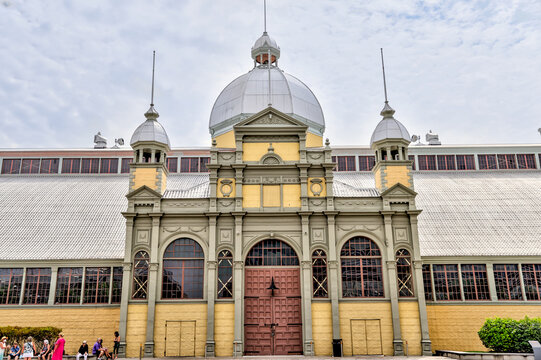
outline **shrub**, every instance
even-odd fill
[[[60,328],[52,327],[16,327],[8,326],[6,327],[0,327],[0,338],[4,336],[8,337],[8,346],[11,346],[14,341],[18,342],[19,346],[23,346],[22,345],[30,335],[34,340],[36,346],[36,350],[39,352],[43,345],[43,340],[48,339],[51,346],[62,330]]]
[[[478,334],[484,346],[495,352],[528,353],[532,353],[532,349],[528,341],[533,340],[541,341],[541,318],[531,318],[526,317],[520,320],[515,320],[507,318],[499,318],[487,319],[479,331]]]

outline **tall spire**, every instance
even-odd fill
[[[388,103],[388,97],[387,93],[386,80],[384,63],[383,48],[380,48],[381,58],[382,67],[383,81],[384,88],[385,104],[380,114],[384,117],[392,117],[395,112],[395,110],[391,108],[389,104]]]
[[[268,32],[267,31],[267,27],[266,24],[267,26],[266,11],[266,0],[264,0],[264,33]]]
[[[151,93],[151,98],[150,107],[145,114],[145,117],[150,120],[155,120],[159,117],[159,113],[155,110],[154,105],[154,92],[155,72],[155,51],[153,51],[153,59],[152,72]]]

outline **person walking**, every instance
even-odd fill
[[[25,359],[30,358],[32,358],[37,351],[32,337],[28,337],[26,343],[24,343],[23,348],[23,352],[21,357]]]
[[[60,332],[58,340],[55,342],[53,355],[52,356],[52,360],[62,360],[63,355],[64,351],[64,347],[65,343],[64,334]]]
[[[3,360],[4,354],[7,347],[7,336],[6,338],[5,336],[0,339],[0,360]]]
[[[79,360],[81,356],[84,356],[84,360],[87,360],[89,350],[86,339],[84,340],[81,345],[76,356],[76,360]]]

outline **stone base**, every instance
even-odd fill
[[[126,356],[126,342],[121,341],[119,347],[118,357],[121,358],[125,358]]]
[[[394,340],[393,341],[393,345],[394,353],[393,351],[394,356],[403,356],[405,355],[404,351],[403,342],[401,339],[396,339]]]
[[[234,345],[233,352],[233,356],[236,357],[242,357],[243,355],[243,345],[242,341],[235,340],[233,344]]]
[[[422,352],[423,356],[432,356],[431,340],[423,340],[421,341],[422,347]]]
[[[314,356],[314,353],[313,340],[309,339],[304,342],[304,346],[303,353],[304,351],[304,356]]]
[[[143,355],[145,358],[150,357],[154,357],[154,342],[145,342],[144,347]]]
[[[215,357],[215,342],[213,341],[207,340],[205,347],[205,357]]]

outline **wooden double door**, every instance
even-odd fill
[[[245,272],[245,299],[244,338],[246,355],[286,355],[303,353],[300,272],[298,267],[293,268],[246,267]],[[272,287],[276,289],[268,289]]]

